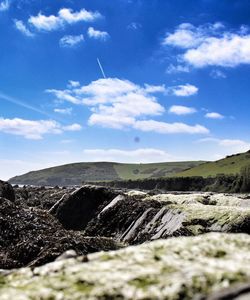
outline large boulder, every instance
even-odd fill
[[[69,194],[65,194],[62,199],[51,208],[50,212],[56,216],[57,218],[66,229],[80,230],[84,229],[90,220],[95,217],[102,208],[108,204],[111,200],[117,196],[117,192],[107,188],[94,186],[84,186]]]
[[[242,234],[211,233],[194,237],[181,237],[155,241],[137,246],[132,246],[116,251],[98,253],[89,255],[84,260],[80,257],[57,261],[34,269],[27,268],[15,271],[10,274],[0,276],[0,288],[1,300],[13,299],[18,300],[41,299],[45,300],[54,299],[74,300],[85,299],[124,299],[128,300],[151,299],[182,300],[206,299],[213,294],[212,300],[238,299],[250,299],[237,297],[248,293],[246,288],[241,288],[238,293],[231,293],[231,298],[214,297],[215,293],[230,287],[248,282],[250,278],[250,236]]]
[[[14,202],[15,200],[15,193],[13,187],[8,183],[0,180],[0,197],[5,198],[9,200]]]

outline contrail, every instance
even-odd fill
[[[100,62],[99,58],[97,58],[97,61],[101,71],[104,78],[105,79],[106,79],[106,75],[105,74],[102,66]]]
[[[26,103],[17,99],[7,95],[1,92],[0,93],[0,99],[2,99],[9,102],[20,106],[36,112],[44,115],[50,118],[54,118],[51,115],[41,110]]]

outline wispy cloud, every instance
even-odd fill
[[[90,108],[91,112],[88,122],[90,126],[97,125],[104,127],[119,129],[131,128],[143,131],[152,131],[165,134],[176,133],[198,133],[205,134],[210,131],[203,126],[198,124],[194,125],[190,125],[183,123],[176,123],[160,122],[150,119],[154,116],[162,116],[166,109],[159,103],[156,94],[160,93],[166,95],[170,91],[163,85],[150,85],[146,84],[143,86],[138,85],[128,80],[123,80],[116,78],[107,78],[94,81],[87,85],[75,88],[69,88],[65,90],[59,90],[51,89],[46,91],[56,96],[60,100],[70,102],[74,104],[86,105]],[[171,93],[180,96],[186,96],[195,94],[198,90],[195,86],[188,85],[171,88]]]
[[[54,111],[55,112],[60,114],[69,115],[72,113],[72,108],[55,108]]]
[[[99,40],[105,41],[109,38],[109,34],[105,31],[101,31],[97,30],[92,27],[89,27],[88,30],[88,36],[91,38]]]
[[[143,27],[142,26],[140,23],[136,22],[131,22],[127,27],[127,29],[132,30],[137,30]]]
[[[222,78],[223,78],[223,79],[227,77],[225,73],[220,70],[214,69],[216,70],[212,70],[210,73],[210,76],[215,79]]]
[[[60,39],[59,43],[61,47],[70,47],[70,48],[74,47],[78,45],[84,41],[84,37],[81,33],[81,35],[68,35],[64,36]]]
[[[17,30],[21,32],[23,34],[28,37],[34,37],[34,35],[26,26],[23,22],[24,21],[18,20],[14,20],[14,24]]]
[[[188,23],[180,24],[173,33],[167,33],[162,43],[166,46],[176,47],[185,50],[181,57],[182,62],[197,68],[201,68],[209,66],[231,67],[235,67],[241,64],[250,64],[250,36],[246,27],[244,31],[241,28],[237,31],[226,31],[224,25],[220,23],[208,24],[196,27]]]
[[[111,161],[115,162],[134,163],[146,163],[159,162],[163,162],[175,159],[177,159],[164,150],[152,148],[140,148],[135,150],[121,149],[86,149],[83,151],[84,157],[91,161]]]
[[[5,1],[0,1],[0,12],[7,11],[10,7],[10,1],[8,0],[3,0]]]
[[[198,124],[194,125],[190,125],[183,123],[171,123],[161,122],[153,120],[147,120],[145,121],[137,121],[135,124],[134,128],[147,132],[155,132],[163,134],[174,134],[178,133],[191,134],[208,134],[209,130],[205,127],[201,125]]]
[[[186,65],[175,65],[171,64],[167,67],[166,72],[168,74],[184,73],[186,73],[190,72],[190,68]]]
[[[60,9],[57,15],[51,15],[47,16],[42,14],[41,12],[36,16],[31,16],[28,21],[31,25],[33,25],[36,29],[46,31],[51,31],[56,30],[65,26],[66,25],[74,24],[80,22],[92,22],[101,17],[101,14],[98,12],[94,12],[88,11],[84,9],[79,10],[81,11],[75,12],[71,9],[67,8],[62,8],[64,9]]]

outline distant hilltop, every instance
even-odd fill
[[[131,180],[151,178],[169,177],[174,176],[179,173],[204,163],[204,161],[188,161],[184,162],[169,162],[161,163],[139,164],[128,164],[109,162],[88,162],[68,164],[30,172],[20,176],[15,176],[8,181],[13,184],[54,186],[57,185],[61,186],[78,185],[85,181],[98,182],[98,181]]]
[[[37,171],[33,171],[20,176],[13,177],[9,181],[13,184],[54,186],[57,185],[62,186],[79,185],[85,182],[99,182],[125,180],[133,180],[153,178],[172,177],[190,177],[194,176],[209,177],[214,177],[218,175],[234,175],[239,174],[242,168],[250,164],[250,151],[246,151],[248,152],[227,156],[226,158],[212,162],[198,161],[172,162],[159,163],[141,164],[128,164],[109,162],[89,162],[69,164],[58,166]]]

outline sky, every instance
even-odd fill
[[[151,162],[194,160],[215,160],[234,153],[250,150],[249,114],[250,76],[250,0],[86,0],[63,0],[59,1],[39,0],[0,0],[0,178],[5,180],[13,176],[30,171],[67,163],[84,161]]]

